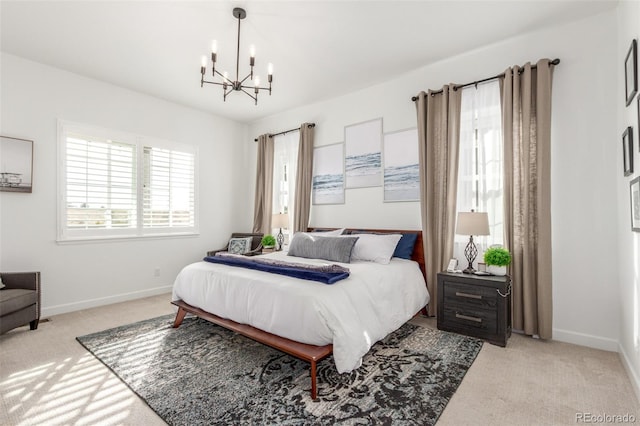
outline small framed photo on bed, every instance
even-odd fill
[[[630,125],[625,131],[622,138],[623,150],[623,168],[624,176],[630,176],[634,171],[634,165],[633,161],[634,157],[633,148],[633,129]]]
[[[640,232],[640,175],[630,182],[630,193],[631,211],[631,215],[632,231],[636,232]]]
[[[634,97],[638,90],[637,63],[637,40],[634,38],[626,56],[625,63],[625,92],[626,106],[630,105]]]

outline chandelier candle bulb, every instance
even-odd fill
[[[213,55],[217,54],[217,40],[212,40],[211,49],[211,51]]]

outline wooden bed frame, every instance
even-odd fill
[[[187,312],[252,339],[310,363],[311,393],[311,398],[317,401],[317,363],[332,354],[333,345],[317,346],[302,343],[272,334],[246,324],[241,324],[215,315],[190,305],[181,300],[170,302],[179,308],[172,328],[177,328],[182,324]],[[417,237],[411,259],[417,262],[426,281],[426,275],[422,231],[412,230],[346,229],[345,233],[369,232],[382,233],[416,233]],[[420,312],[425,313],[427,308],[423,308]],[[319,230],[322,228],[315,228],[309,230]]]

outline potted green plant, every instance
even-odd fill
[[[268,249],[272,249],[274,248],[276,244],[276,240],[273,235],[267,234],[265,235],[264,235],[261,241],[263,248]]]
[[[505,249],[505,248],[498,246],[487,248],[484,254],[484,260],[487,266],[487,271],[495,275],[501,276],[506,275],[506,268],[511,262],[511,256],[508,250]]]

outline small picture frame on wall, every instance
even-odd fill
[[[633,150],[633,129],[630,125],[625,131],[622,136],[623,152],[623,168],[624,176],[630,176],[634,171],[634,165],[633,161],[634,157]]]
[[[33,141],[22,139],[3,136],[0,136],[0,191],[5,192],[13,192],[32,193],[33,159]]]
[[[640,232],[640,175],[630,182],[630,191],[631,213],[631,217],[632,231],[636,232]]]
[[[626,106],[629,106],[633,100],[638,90],[637,65],[637,40],[634,39],[626,56],[625,63],[625,92]]]

